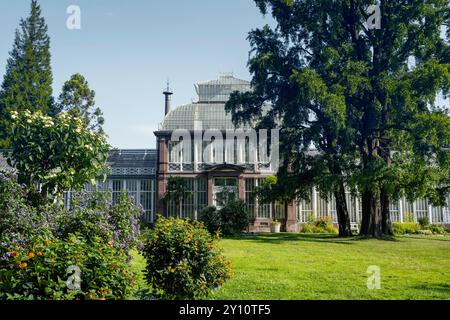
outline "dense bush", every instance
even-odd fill
[[[445,234],[449,233],[449,230],[443,226],[441,225],[432,224],[427,227],[427,230],[429,230],[434,234]]]
[[[132,200],[126,193],[122,193],[113,204],[111,200],[111,194],[98,192],[90,193],[78,193],[72,198],[70,211],[60,206],[52,204],[47,204],[36,207],[27,203],[26,188],[17,184],[13,178],[3,175],[0,179],[0,230],[2,237],[14,238],[18,240],[23,239],[28,239],[39,236],[47,236],[54,235],[60,239],[67,239],[69,234],[78,234],[88,241],[93,241],[94,238],[100,238],[105,243],[110,243],[128,253],[131,248],[138,245],[139,225],[139,220],[142,215],[142,209],[134,205]]]
[[[419,224],[411,222],[406,222],[402,223],[396,222],[392,224],[393,230],[395,235],[412,234],[416,234],[421,228]]]
[[[337,234],[339,233],[338,229],[334,226],[331,218],[329,217],[320,217],[315,220],[309,221],[307,224],[303,225],[301,232],[304,233],[324,233]]]
[[[445,227],[441,225],[431,224],[427,224],[422,221],[423,224],[420,224],[408,222],[401,223],[399,222],[393,223],[393,228],[394,234],[398,235],[411,234],[420,234],[424,235],[441,234],[445,234],[449,232]]]
[[[0,299],[23,300],[33,300],[114,299],[123,299],[129,294],[135,278],[123,252],[103,243],[101,239],[87,242],[82,238],[71,235],[67,241],[62,241],[58,239],[41,239],[25,241],[2,241],[0,248]],[[72,273],[68,273],[68,267],[79,268],[80,285],[77,289]]]
[[[94,193],[90,194],[81,194],[73,199],[71,210],[67,210],[57,204],[49,203],[37,206],[28,200],[26,187],[18,185],[13,177],[6,175],[0,175],[0,299],[92,299],[96,298],[117,299],[124,298],[131,289],[133,278],[129,270],[129,249],[138,245],[139,231],[139,216],[142,210],[134,205],[131,198],[124,194],[120,196],[115,204],[111,203],[109,194]],[[68,289],[65,281],[67,266],[76,265],[82,272],[82,290],[78,292]],[[47,242],[39,239],[52,239]]]
[[[56,226],[57,211],[53,205],[45,205],[38,208],[31,206],[27,200],[27,195],[28,191],[25,186],[22,186],[17,183],[14,177],[6,173],[0,173],[0,237],[5,237],[14,238],[18,240],[25,240],[37,236],[50,235]]]
[[[240,233],[248,227],[249,221],[249,215],[245,203],[240,200],[235,200],[230,202],[220,210],[213,207],[206,207],[200,214],[200,219],[205,225],[208,230],[213,234],[219,231],[222,235],[232,235]]]
[[[418,221],[419,225],[423,228],[425,228],[429,226],[430,224],[429,218],[427,217],[421,217],[423,218],[419,218]]]
[[[207,296],[211,291],[220,287],[225,281],[231,277],[231,263],[223,257],[221,249],[217,247],[218,237],[211,235],[200,222],[171,218],[166,218],[159,216],[153,230],[149,231],[146,237],[143,253],[147,261],[146,272],[146,279],[153,296],[165,299],[193,299]]]
[[[204,224],[207,229],[213,234],[221,229],[222,223],[222,219],[220,214],[220,210],[217,210],[215,206],[211,206],[204,208],[200,213],[200,219]]]
[[[71,205],[71,209],[59,216],[57,227],[58,237],[65,238],[70,234],[79,234],[89,241],[93,241],[94,238],[101,238],[104,243],[110,243],[128,254],[129,250],[139,244],[139,220],[142,215],[142,209],[134,205],[131,198],[125,193],[121,193],[114,203],[111,200],[111,193],[93,192],[95,193],[78,193],[72,200]]]

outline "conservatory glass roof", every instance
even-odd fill
[[[233,124],[231,114],[225,113],[225,104],[228,100],[232,92],[236,91],[245,92],[251,90],[250,82],[238,79],[230,75],[224,75],[215,80],[201,82],[195,85],[196,90],[199,97],[199,101],[194,103],[177,107],[170,111],[166,116],[159,128],[168,131],[180,129],[189,130],[194,130],[194,122],[200,121],[203,130],[213,129],[224,130],[233,129],[237,128]],[[248,126],[241,126],[242,130]]]

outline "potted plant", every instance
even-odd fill
[[[271,232],[274,233],[280,233],[281,227],[281,222],[280,222],[276,220],[275,220],[271,222]]]

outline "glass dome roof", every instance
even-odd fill
[[[194,130],[194,123],[197,121],[201,122],[203,130],[212,129],[225,130],[237,128],[233,124],[231,114],[225,113],[225,104],[228,100],[232,92],[236,91],[245,92],[251,90],[250,82],[238,79],[230,75],[221,75],[218,79],[214,80],[197,83],[195,86],[199,98],[198,102],[177,107],[170,111],[165,117],[160,126],[160,130],[166,130],[168,131],[180,129],[189,130]],[[245,125],[239,128],[246,129]]]

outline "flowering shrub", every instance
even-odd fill
[[[92,194],[82,194],[74,198],[71,210],[66,210],[57,205],[49,203],[44,205],[34,206],[27,201],[26,196],[27,188],[17,184],[12,177],[0,173],[0,299],[124,299],[132,288],[134,276],[129,269],[129,250],[138,244],[139,234],[139,218],[141,211],[125,193],[113,204],[107,194],[96,193]],[[67,270],[68,266],[76,266],[81,272],[81,287],[78,291],[67,287]],[[45,242],[41,239],[52,239]]]
[[[155,227],[147,234],[143,253],[147,260],[146,273],[146,280],[154,296],[166,299],[193,299],[206,296],[213,290],[218,288],[228,279],[232,276],[231,269],[231,262],[225,259],[217,245],[218,236],[212,236],[203,226],[201,222],[170,218],[158,217]]]
[[[36,183],[41,183],[40,196],[45,199],[48,195],[55,196],[66,190],[82,190],[85,184],[96,178],[101,174],[106,163],[110,148],[106,141],[106,136],[89,129],[88,125],[81,117],[65,112],[60,113],[57,117],[53,118],[45,115],[39,111],[35,112],[26,110],[19,112],[15,111],[11,112],[11,151],[8,155],[8,163],[19,172],[19,182],[26,184],[31,190]]]
[[[60,239],[66,240],[70,234],[77,234],[82,236],[86,241],[91,242],[98,238],[105,243],[109,243],[128,254],[130,249],[140,245],[139,238],[139,221],[142,214],[142,209],[134,204],[132,199],[125,193],[121,194],[113,204],[111,200],[111,195],[107,193],[96,192],[92,193],[79,193],[73,197],[70,210],[66,210],[61,207],[51,204],[47,204],[36,207],[29,204],[26,199],[26,187],[18,185],[12,177],[0,173],[0,236],[18,239],[29,239],[39,236],[49,236],[54,235]]]
[[[66,242],[56,239],[41,239],[26,241],[2,241],[0,248],[0,300],[8,299],[13,300],[50,300],[97,299],[101,300],[108,299],[124,299],[130,292],[134,284],[135,275],[131,272],[124,253],[112,246],[106,245],[101,241],[86,242],[83,238],[71,235]],[[80,272],[71,274],[69,267]]]
[[[37,208],[30,206],[26,198],[27,191],[25,187],[20,185],[15,182],[15,178],[8,174],[0,173],[0,233],[1,237],[8,237],[18,239],[28,239],[35,236],[42,235],[47,235],[51,234],[51,230],[55,227],[55,221],[56,215],[54,206],[48,205]]]
[[[71,209],[64,214],[59,216],[57,233],[59,237],[64,239],[70,234],[80,234],[87,240],[92,242],[94,238],[100,238],[104,243],[108,243],[128,254],[131,248],[135,247],[140,245],[139,238],[139,222],[143,212],[141,208],[135,205],[132,200],[126,193],[122,193],[113,204],[110,193],[93,192],[95,193],[80,193],[74,196],[71,205]]]
[[[249,221],[249,215],[244,202],[240,200],[235,200],[226,204],[220,211],[213,207],[208,207],[203,210],[200,215],[200,218],[204,223],[207,229],[213,234],[219,231],[224,235],[230,235],[239,234],[248,227]]]

